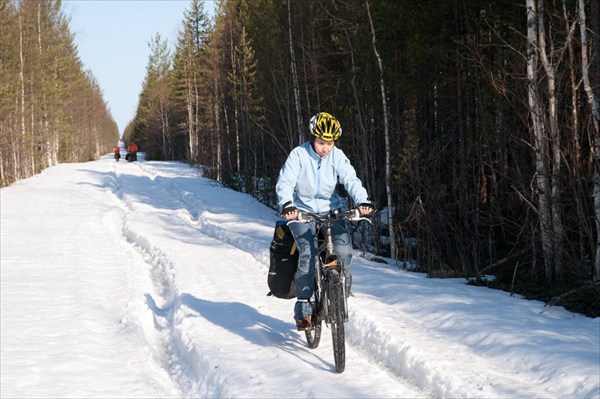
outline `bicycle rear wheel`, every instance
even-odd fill
[[[334,359],[337,373],[342,373],[345,369],[345,334],[344,329],[345,309],[343,289],[338,270],[332,269],[329,272],[328,295],[330,319],[331,317],[330,326],[332,335]]]
[[[313,349],[317,348],[320,342],[321,335],[322,321],[318,320],[313,323],[313,328],[309,329],[311,330],[306,330],[305,333],[306,338],[309,348]]]
[[[309,348],[313,349],[317,348],[320,342],[322,327],[322,321],[320,316],[319,318],[322,301],[321,295],[321,291],[317,290],[315,293],[315,299],[313,303],[312,326],[311,330],[306,330],[305,333],[306,338]]]

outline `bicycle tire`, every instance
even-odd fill
[[[332,332],[333,350],[335,366],[338,373],[342,373],[345,369],[345,333],[344,329],[345,309],[343,289],[338,270],[333,269],[329,271],[328,298],[329,302],[330,326]]]
[[[305,333],[306,338],[309,348],[314,349],[318,347],[320,342],[322,325],[322,320],[318,320],[313,323],[313,327],[309,330],[306,330]]]
[[[313,311],[312,320],[313,325],[311,329],[305,331],[306,340],[309,348],[314,349],[318,347],[320,342],[321,335],[322,329],[322,319],[320,315],[322,300],[320,293],[322,291],[318,290],[315,293],[315,300],[313,304]]]

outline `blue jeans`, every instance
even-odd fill
[[[287,223],[296,241],[299,253],[298,267],[296,274],[296,296],[298,300],[303,300],[310,299],[314,292],[315,288],[315,272],[316,268],[318,244],[317,242],[315,221],[307,223],[293,222]],[[346,294],[349,294],[351,286],[351,275],[352,243],[347,224],[345,220],[335,220],[332,229],[334,247],[338,260],[342,261],[344,265],[344,273],[346,281]],[[296,321],[312,314],[312,310],[306,302],[300,301],[295,305],[294,316]]]

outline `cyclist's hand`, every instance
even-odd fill
[[[294,220],[298,219],[298,212],[296,209],[295,211],[289,212],[283,215],[282,215],[285,219],[290,220]]]
[[[361,216],[364,216],[369,214],[373,212],[374,209],[372,204],[370,203],[361,203],[358,207],[359,212]]]
[[[281,215],[281,216],[288,220],[294,220],[298,218],[298,211],[296,207],[291,204],[287,204],[282,208]]]

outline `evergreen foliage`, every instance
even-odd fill
[[[517,286],[576,287],[600,279],[598,232],[600,224],[600,140],[598,108],[600,74],[598,2],[583,0],[481,0],[449,2],[445,0],[375,0],[353,1],[319,0],[219,0],[213,21],[205,13],[202,0],[191,0],[184,17],[176,46],[172,54],[159,34],[149,42],[152,51],[135,119],[125,128],[124,141],[138,143],[149,159],[176,159],[204,168],[206,175],[275,207],[273,188],[280,168],[290,150],[308,137],[307,120],[318,111],[330,112],[340,119],[345,133],[338,145],[346,152],[379,208],[386,208],[386,149],[380,76],[367,9],[368,3],[383,65],[391,154],[391,193],[398,258],[415,263],[417,270],[437,275],[466,276],[498,275],[498,286],[506,286],[515,275],[522,282]],[[54,161],[90,159],[114,142],[114,130],[92,76],[82,72],[66,23],[54,1],[15,2],[0,0],[2,65],[1,73],[2,184],[31,174]],[[534,16],[536,46],[528,35],[528,18]],[[91,102],[98,102],[100,113],[82,117]],[[97,138],[80,134],[90,119]],[[40,47],[36,34],[40,29],[49,31]],[[381,254],[390,256],[388,246],[376,243]],[[36,13],[41,11],[45,25],[38,25]],[[528,74],[528,65],[535,65],[536,75]],[[581,10],[589,19],[584,27]]]
[[[61,162],[81,162],[95,159],[111,150],[118,140],[118,129],[108,109],[98,84],[91,72],[85,71],[77,53],[67,20],[60,9],[61,2],[52,0],[20,1],[0,0],[0,126],[0,182],[3,186],[38,173],[45,168]]]
[[[419,270],[437,275],[470,276],[499,272],[494,265],[499,263],[529,271],[518,274],[532,283],[573,286],[600,277],[594,269],[597,229],[592,180],[598,175],[590,108],[579,85],[582,67],[577,54],[590,49],[582,48],[578,35],[569,34],[568,27],[577,24],[578,2],[569,0],[545,5],[547,44],[554,58],[570,46],[576,61],[556,63],[561,147],[560,188],[561,216],[566,229],[557,273],[549,274],[540,229],[539,188],[533,183],[536,173],[534,142],[527,93],[526,1],[408,1],[369,0],[377,37],[377,48],[383,60],[390,121],[392,192],[399,257],[414,262]],[[339,144],[353,160],[362,179],[380,207],[386,207],[383,116],[379,75],[365,1],[344,2],[329,0],[220,0],[212,25],[208,24],[200,0],[193,0],[185,18],[173,61],[171,98],[175,110],[172,135],[185,137],[174,151],[181,159],[204,167],[208,175],[233,188],[250,193],[274,207],[273,186],[288,151],[309,135],[306,130],[298,132],[296,120],[306,122],[316,111],[330,111],[342,121],[344,134]],[[551,96],[544,88],[545,74],[539,75],[540,111],[548,115]],[[598,25],[590,26],[591,41],[598,42]],[[587,13],[596,12],[589,2],[584,2]],[[151,136],[151,127],[145,127],[143,137]],[[579,128],[571,129],[574,116]],[[575,92],[575,102],[566,101]],[[293,94],[296,83],[300,96]],[[378,244],[382,255],[387,250]]]

